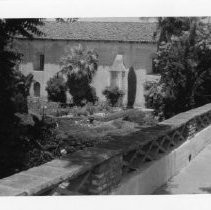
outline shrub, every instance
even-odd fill
[[[98,101],[97,105],[96,103],[97,109],[97,111],[102,112],[100,111],[107,112],[111,112],[112,110],[112,108],[108,102],[109,101]]]
[[[70,113],[70,109],[68,108],[58,108],[55,114],[53,114],[57,117],[68,115]]]
[[[66,103],[66,85],[64,79],[60,76],[56,75],[47,82],[47,85],[46,90],[48,94],[48,100],[51,101],[57,102]]]
[[[85,99],[89,102],[93,103],[93,104],[97,102],[98,100],[97,94],[96,93],[96,89],[94,87],[90,86],[89,87],[87,91],[87,93]]]
[[[175,97],[168,91],[166,91],[164,84],[155,82],[151,82],[151,84],[148,83],[145,87],[146,92],[144,96],[145,98],[145,104],[146,108],[154,109],[154,113],[158,118],[160,121],[170,117],[178,113],[176,111]]]
[[[73,116],[77,117],[84,116],[88,116],[89,113],[88,112],[86,109],[86,106],[80,107],[81,106],[77,107],[73,107],[71,110],[71,114],[72,112]]]
[[[29,96],[29,92],[31,85],[33,81],[33,76],[31,73],[26,76],[22,74],[22,73],[18,71],[14,71],[14,76],[15,74],[14,81],[14,90],[13,95],[11,98],[14,103],[14,111],[17,112],[22,113],[26,113],[28,112],[27,97]]]
[[[97,111],[97,107],[91,103],[89,103],[91,102],[87,103],[85,107],[86,107],[86,111],[90,114],[88,115],[92,115]]]
[[[144,87],[145,93],[144,92],[145,102],[145,107],[148,108],[152,108],[153,110],[154,106],[154,98],[155,100],[154,94],[158,93],[156,94],[158,94],[159,91],[157,89],[158,83],[153,81],[148,81],[144,83]]]
[[[6,129],[4,131],[1,136],[5,135],[7,138],[1,138],[0,150],[0,165],[1,163],[0,178],[2,178],[11,175],[16,172],[30,168],[44,163],[51,160],[57,156],[59,156],[59,150],[60,144],[59,139],[56,139],[56,134],[54,133],[56,122],[52,119],[48,118],[41,120],[32,115],[24,113],[15,113],[15,121]]]
[[[83,89],[76,91],[78,94],[73,93],[73,104],[77,106],[83,106],[90,102],[94,104],[97,100],[98,102],[98,96],[97,98],[95,88],[88,85],[86,89]],[[70,79],[67,84],[68,86],[70,82],[71,83]]]
[[[75,105],[84,105],[84,103],[89,102],[93,102],[93,103],[97,100],[96,95],[94,88],[90,85],[95,74],[97,70],[98,64],[98,55],[93,51],[87,51],[82,48],[80,44],[78,47],[72,48],[68,48],[67,50],[67,54],[66,56],[62,58],[61,62],[62,64],[62,68],[61,72],[65,75],[67,76],[67,86],[69,91],[73,98],[73,101]]]
[[[120,100],[121,100],[124,94],[124,92],[117,87],[107,87],[103,90],[102,94],[103,92],[103,96],[104,94],[106,98],[111,105],[112,106],[116,106],[120,104]]]

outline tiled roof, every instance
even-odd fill
[[[40,28],[42,32],[44,32],[46,36],[38,37],[34,38],[48,39],[52,39],[59,40],[59,39],[66,40],[78,40],[93,41],[91,40],[98,41],[113,41],[136,42],[153,42],[156,40],[152,37],[156,29],[156,23],[130,22],[83,22],[79,21],[72,23],[64,23],[49,21],[44,23],[46,24]]]

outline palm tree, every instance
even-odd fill
[[[71,48],[71,46],[68,47],[67,50],[66,56],[61,59],[62,70],[60,71],[66,76],[67,80],[67,86],[71,95],[72,95],[74,103],[76,103],[76,105],[80,105],[81,103],[84,99],[89,101],[93,103],[95,99],[91,96],[94,94],[93,89],[90,85],[98,67],[98,56],[96,52],[92,51],[88,51],[84,49],[80,44],[78,47]]]

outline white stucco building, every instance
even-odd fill
[[[96,89],[97,95],[100,99],[104,100],[102,92],[106,86],[117,86],[125,92],[124,103],[127,104],[129,99],[135,97],[135,101],[134,105],[144,107],[144,89],[143,85],[146,80],[148,80],[153,73],[152,66],[152,58],[154,57],[156,50],[156,43],[154,37],[154,33],[156,29],[156,23],[152,22],[87,22],[61,23],[50,21],[44,23],[46,24],[39,29],[46,35],[29,40],[24,38],[19,38],[16,44],[16,48],[23,54],[23,59],[19,67],[19,68],[24,74],[33,73],[35,81],[30,91],[31,95],[37,97],[41,96],[46,97],[47,93],[45,89],[47,81],[61,70],[60,61],[61,57],[64,56],[66,46],[77,46],[81,44],[83,48],[95,50],[99,56],[99,67],[93,81],[93,85]]]

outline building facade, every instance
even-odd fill
[[[60,59],[66,54],[65,50],[67,46],[74,47],[80,45],[87,50],[94,50],[99,55],[99,64],[97,72],[92,83],[100,100],[104,100],[105,99],[102,93],[106,86],[116,86],[123,90],[125,94],[123,100],[126,105],[131,98],[135,97],[135,101],[134,105],[144,107],[144,82],[149,79],[152,73],[152,60],[155,55],[156,49],[156,43],[153,37],[153,33],[155,30],[155,23],[121,23],[87,22],[65,23],[47,22],[41,29],[45,34],[41,37],[36,37],[32,40],[28,40],[20,37],[14,46],[23,54],[23,58],[19,68],[24,74],[32,73],[34,76],[34,82],[29,93],[33,96],[38,97],[47,97],[46,86],[48,80],[61,70]]]

